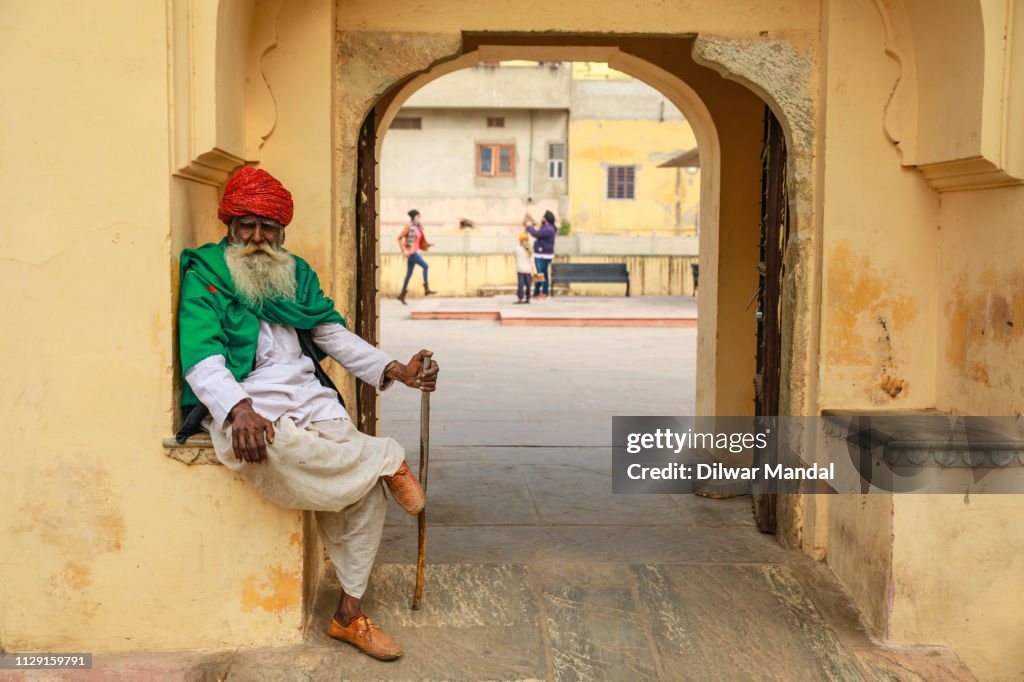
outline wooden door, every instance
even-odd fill
[[[376,142],[377,136],[375,111],[371,111],[364,122],[359,135],[358,148],[356,227],[357,235],[357,290],[355,332],[372,345],[378,345],[376,272],[377,268],[376,193]],[[377,389],[361,380],[357,385],[357,427],[359,431],[371,435],[377,435]]]
[[[788,203],[786,173],[786,145],[783,131],[779,122],[766,105],[765,110],[762,155],[762,199],[759,271],[759,286],[757,298],[757,330],[758,340],[755,383],[755,414],[770,428],[770,424],[779,414],[781,350],[781,326],[783,259],[788,233]],[[759,530],[773,534],[776,529],[776,495],[771,486],[760,485],[754,489],[754,513]],[[771,447],[757,451],[758,465],[777,463],[778,454],[775,448]]]

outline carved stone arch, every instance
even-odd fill
[[[791,231],[789,244],[783,256],[786,275],[783,281],[783,299],[788,302],[782,311],[783,352],[781,357],[782,375],[793,379],[784,385],[780,398],[780,414],[813,414],[816,408],[812,403],[811,379],[817,341],[813,321],[820,302],[820,228],[815,218],[815,178],[814,163],[818,119],[809,87],[812,80],[814,66],[812,55],[801,53],[790,41],[767,39],[731,39],[702,34],[698,36],[693,48],[694,60],[713,69],[725,78],[738,82],[755,93],[766,103],[780,123],[785,135],[788,152],[787,164],[789,208]],[[798,339],[796,330],[804,330]]]

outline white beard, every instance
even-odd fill
[[[291,300],[296,299],[297,285],[295,271],[295,261],[288,253],[276,249],[268,244],[259,245],[229,244],[225,252],[225,260],[235,285],[236,292],[243,301],[252,307],[259,308],[267,300],[277,298]]]

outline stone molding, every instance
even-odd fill
[[[909,414],[861,415],[872,418],[863,436],[870,436],[873,458],[883,460],[891,466],[903,466],[982,469],[1001,469],[1011,467],[1024,467],[1024,441],[1019,435],[1002,428],[1006,424],[993,418],[976,417],[970,430],[978,435],[977,439],[970,439],[956,416],[932,412],[924,414]],[[857,415],[844,410],[842,414],[826,415],[824,421],[825,435],[841,440],[848,440],[854,427],[851,420]]]
[[[209,434],[200,433],[191,437],[183,444],[177,442],[173,437],[165,438],[162,443],[166,454],[169,458],[174,459],[187,465],[203,465],[208,464],[221,465],[215,454]]]
[[[697,37],[694,46],[694,56],[718,71],[725,77],[742,83],[757,92],[775,111],[787,132],[791,154],[810,154],[814,143],[815,129],[814,108],[809,89],[813,68],[812,56],[799,52],[790,41],[765,39],[760,40],[725,38],[702,34]]]
[[[895,441],[885,445],[883,456],[887,463],[894,466],[928,466],[948,468],[1000,468],[1024,466],[1024,442],[1016,446],[1003,443],[974,443],[958,442],[946,443],[930,441]]]

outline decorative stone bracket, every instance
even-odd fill
[[[191,437],[183,444],[178,443],[173,437],[165,438],[162,443],[168,457],[189,465],[198,464],[209,464],[220,465],[213,448],[212,442],[208,434],[200,433]]]
[[[844,411],[825,415],[824,431],[827,435],[840,439],[846,439],[861,427],[853,421],[865,417],[863,436],[870,437],[871,450],[889,465],[896,466],[989,469],[1002,469],[1010,467],[1024,467],[1024,438],[1020,432],[1023,425],[1021,418],[1003,417],[958,417],[937,412],[900,414],[889,410],[882,414],[859,414]]]

